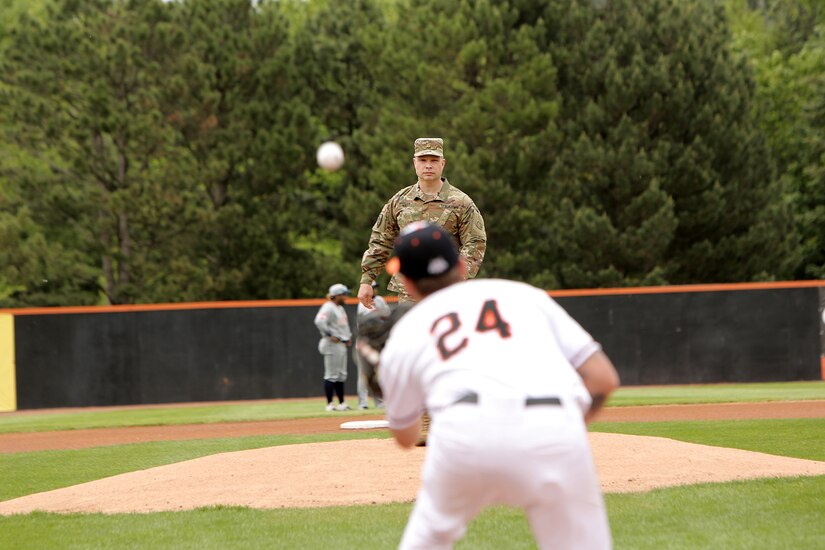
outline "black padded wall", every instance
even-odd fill
[[[17,400],[19,409],[323,396],[323,361],[317,350],[319,336],[312,322],[319,306],[265,307],[117,312],[15,315]],[[820,288],[624,294],[556,298],[599,341],[617,366],[624,385],[813,380],[821,379],[821,355],[825,353]],[[355,394],[357,373],[350,357],[347,395]],[[347,305],[350,322],[354,326],[355,306]]]
[[[557,298],[558,302],[598,340],[615,363],[625,385],[812,380],[820,379],[819,354],[818,288],[788,288],[782,289],[616,295]]]
[[[317,349],[319,336],[313,322],[318,307],[265,307],[259,308],[174,310],[141,312],[25,315],[15,317],[18,401],[19,409],[49,407],[86,406],[295,397],[322,395],[323,360]],[[355,393],[356,370],[350,359],[347,394]],[[355,307],[347,306],[350,321],[354,323]]]

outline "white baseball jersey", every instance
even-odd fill
[[[454,285],[433,294],[418,304],[396,324],[381,356],[380,381],[387,404],[387,415],[391,427],[397,429],[409,426],[425,406],[434,418],[442,408],[450,405],[468,392],[514,398],[552,396],[575,401],[586,411],[590,404],[590,397],[575,370],[600,347],[586,331],[543,291],[527,284],[504,280],[478,279]]]
[[[366,307],[359,302],[357,306],[356,319],[356,323],[359,325],[367,318],[373,315],[388,316],[391,312],[390,308],[383,297],[379,295],[375,295],[373,298],[373,308],[371,309]]]
[[[412,425],[425,405],[432,418],[419,494],[401,541],[400,549],[447,549],[465,533],[467,524],[486,506],[501,504],[523,508],[540,548],[610,549],[610,530],[583,416],[591,400],[576,370],[600,347],[585,330],[542,290],[512,281],[483,279],[456,283],[421,300],[396,324],[382,353],[379,372],[390,428],[401,429]],[[471,391],[478,399],[456,403]],[[552,398],[535,403],[526,398]]]
[[[324,303],[317,313],[314,322],[322,337],[329,336],[334,336],[344,341],[350,340],[352,336],[351,331],[346,312],[343,306],[339,306],[330,300]]]

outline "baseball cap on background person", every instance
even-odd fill
[[[444,157],[443,139],[439,138],[417,138],[414,143],[414,157],[429,155]]]
[[[405,227],[395,241],[394,248],[395,256],[387,263],[387,271],[393,270],[399,272],[410,280],[417,280],[430,277],[437,277],[444,274],[457,265],[459,257],[457,248],[451,235],[442,227],[425,222],[415,222]]]
[[[345,285],[338,283],[329,287],[328,293],[330,297],[333,297],[341,295],[347,295],[351,292]]]

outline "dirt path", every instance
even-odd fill
[[[362,416],[334,413],[329,416],[309,419],[145,427],[87,429],[62,431],[0,434],[0,453],[84,448],[154,441],[159,441],[238,437],[281,434],[311,434],[340,433],[340,423],[349,420],[363,420],[378,419],[382,416]],[[809,401],[681,405],[605,408],[598,420],[608,422],[636,422],[731,419],[798,418],[825,418],[825,400]]]
[[[132,472],[66,488],[0,502],[0,515],[37,511],[124,513],[190,509],[213,505],[236,505],[257,508],[308,507],[412,501],[415,497],[426,449],[420,447],[406,452],[386,438],[282,446],[213,455],[148,470]],[[601,433],[589,434],[603,489],[607,492],[631,492],[678,485],[768,477],[825,475],[825,463],[687,443],[664,438]],[[340,433],[340,422],[381,417],[340,414],[304,420],[85,430],[0,435],[0,451],[9,452],[89,447],[148,441],[230,437],[271,434]],[[600,420],[616,422],[764,418],[825,418],[825,401],[708,405],[683,405],[613,408],[605,410]]]

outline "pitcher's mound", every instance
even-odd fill
[[[31,495],[0,503],[0,515],[35,511],[125,513],[185,510],[214,505],[246,506],[256,508],[312,507],[413,501],[416,495],[425,448],[401,449],[389,438],[280,446],[254,450],[219,454],[142,471],[128,473],[62,489]],[[810,461],[739,450],[692,444],[662,438],[600,433],[591,433],[590,437],[602,485],[606,492],[646,491],[654,488],[704,482],[715,482],[762,477],[825,475],[825,462]]]

